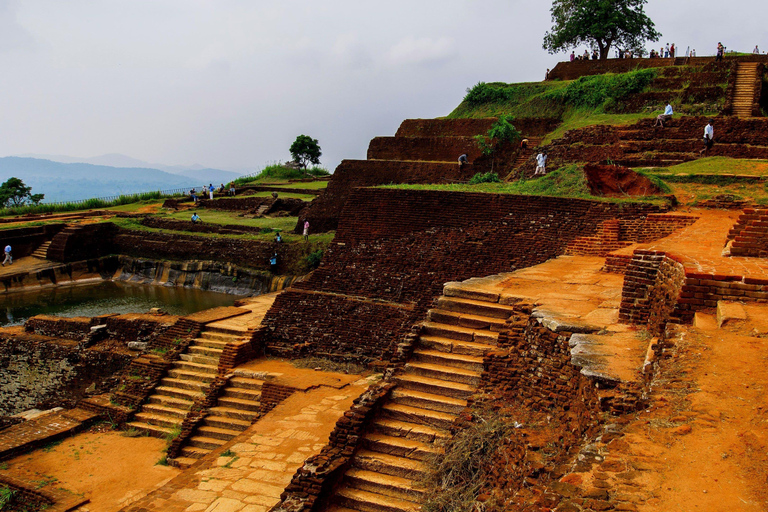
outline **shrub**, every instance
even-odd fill
[[[312,252],[306,257],[307,266],[311,269],[316,269],[320,264],[323,256],[323,252],[322,248]]]
[[[596,108],[605,105],[609,108],[615,108],[616,102],[630,95],[642,92],[652,81],[658,72],[654,69],[644,69],[620,74],[611,74],[588,76],[584,76],[570,83],[563,89],[552,91],[546,95],[551,99],[555,99],[574,107]]]
[[[16,493],[15,491],[8,487],[2,487],[0,490],[0,510],[6,505],[11,504],[13,500]]]
[[[470,179],[469,184],[473,185],[483,183],[498,183],[501,181],[497,173],[489,172],[484,173],[477,173]]]
[[[467,88],[467,93],[464,99],[470,105],[475,106],[487,103],[506,101],[510,99],[510,95],[507,89],[499,87],[495,87],[484,82],[480,82],[471,88]]]

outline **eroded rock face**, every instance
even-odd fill
[[[647,178],[626,167],[611,165],[591,165],[585,165],[584,170],[590,191],[594,195],[612,197],[635,196],[648,196],[661,195],[662,191],[652,182]]]

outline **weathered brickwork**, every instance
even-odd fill
[[[48,224],[43,226],[28,227],[8,229],[2,231],[2,235],[3,244],[12,246],[14,259],[30,255],[42,244],[52,238],[65,227],[65,224]]]
[[[768,209],[757,209],[747,208],[739,218],[734,226],[729,232],[726,240],[733,241],[730,245],[730,256],[768,257]]]
[[[109,346],[103,348],[98,345],[87,349],[80,346],[78,342],[25,333],[0,335],[0,389],[0,414],[14,414],[32,408],[47,408],[59,406],[71,407],[84,396],[86,389],[95,384],[97,393],[101,387],[112,384],[111,377],[128,366],[134,356],[116,351]]]
[[[177,316],[132,314],[120,315],[115,314],[95,317],[60,317],[48,315],[38,315],[27,320],[24,327],[25,331],[41,335],[83,341],[87,339],[92,335],[91,328],[100,325],[105,325],[106,329],[99,334],[99,339],[108,339],[126,342],[130,341],[151,342],[165,332],[178,320]]]
[[[643,217],[661,210],[658,206],[635,204],[629,205],[557,198],[381,189],[358,189],[353,192],[343,214],[336,237],[321,265],[310,277],[279,297],[264,319],[260,333],[267,353],[289,357],[314,354],[366,363],[377,360],[390,361],[397,350],[397,346],[414,323],[420,321],[446,282],[510,271],[540,263],[563,253],[568,243],[576,237],[594,233],[599,224],[607,220]]]
[[[272,512],[307,512],[315,510],[315,502],[328,495],[333,485],[346,470],[351,458],[361,441],[364,430],[386,399],[394,385],[389,383],[372,386],[367,392],[355,400],[354,405],[338,420],[326,446],[322,450],[320,454],[310,458],[297,472],[281,497],[281,502],[270,510]]]
[[[456,119],[407,119],[402,122],[396,133],[395,137],[473,137],[487,132],[498,118],[482,118],[476,119],[464,118]],[[556,118],[516,118],[512,121],[516,129],[527,136],[543,136],[555,129],[562,122]]]
[[[53,237],[47,253],[47,259],[59,262],[71,262],[96,259],[113,253],[112,238],[118,227],[111,223],[98,223],[94,224],[68,226]]]

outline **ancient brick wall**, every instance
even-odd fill
[[[510,271],[540,263],[563,253],[565,246],[576,236],[594,233],[599,223],[612,218],[632,218],[660,211],[659,207],[639,204],[628,205],[568,199],[385,189],[359,189],[354,191],[343,213],[335,239],[319,268],[306,280],[280,296],[265,317],[260,335],[267,353],[290,357],[315,354],[366,363],[377,360],[390,361],[403,337],[414,323],[420,321],[446,282]]]
[[[47,253],[47,258],[54,261],[63,262],[71,262],[96,259],[113,253],[112,240],[117,228],[113,223],[99,223],[85,225],[69,226],[59,232],[52,240]]]
[[[470,162],[480,157],[482,153],[475,139],[471,137],[376,137],[370,141],[367,154],[368,160],[394,160],[417,161],[444,161],[455,162],[461,154],[466,154]]]
[[[24,333],[11,335],[7,334],[0,335],[0,415],[17,413],[32,408],[48,408],[58,406],[72,406],[83,397],[87,388],[95,383],[99,385],[127,366],[133,357],[129,354],[119,353],[107,348],[103,350],[97,346],[89,349],[79,348],[77,342]]]
[[[41,270],[18,270],[14,267],[9,268],[0,280],[4,291],[18,290],[28,287],[44,286],[58,283],[62,281],[76,281],[80,279],[110,278],[117,268],[118,259],[113,257],[104,257],[96,259],[63,264]]]
[[[98,325],[106,325],[106,331],[101,337],[125,342],[132,341],[149,342],[162,335],[177,321],[178,317],[166,315],[159,316],[155,315],[128,314],[124,315],[106,315],[95,317],[60,317],[48,315],[36,315],[25,322],[25,331],[35,334],[80,341],[85,340],[91,333],[90,328]]]
[[[744,210],[743,214],[739,217],[733,228],[728,233],[727,240],[732,241],[730,245],[730,256],[739,256],[764,257],[768,256],[768,210],[748,208]]]
[[[167,230],[206,233],[229,234],[260,233],[261,227],[234,225],[226,225],[205,223],[204,212],[202,216],[203,223],[192,223],[190,219],[186,221],[146,216],[141,219],[140,224],[148,227]]]
[[[2,246],[11,245],[13,252],[13,257],[18,258],[30,255],[42,244],[52,238],[65,227],[65,224],[49,224],[43,226],[27,227],[2,230]]]
[[[686,298],[682,291],[686,280],[684,267],[681,263],[669,257],[664,257],[659,266],[655,281],[648,291],[648,313],[647,326],[649,331],[652,335],[659,336],[663,335],[667,323],[671,321],[679,324],[683,319],[677,310],[678,302],[681,297]]]
[[[487,133],[497,118],[482,118],[476,119],[462,118],[460,119],[408,119],[403,121],[396,133],[395,137],[473,137],[477,135]],[[525,136],[543,136],[555,129],[562,122],[556,118],[515,118],[512,125]]]

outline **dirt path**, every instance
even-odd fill
[[[177,469],[156,464],[163,454],[166,444],[164,440],[148,437],[129,438],[116,431],[99,432],[89,431],[69,438],[57,445],[6,461],[7,469],[0,472],[35,483],[42,488],[49,485],[76,493],[82,493],[92,501],[83,507],[91,512],[110,512],[119,510],[124,506],[134,502],[179,474]]]

